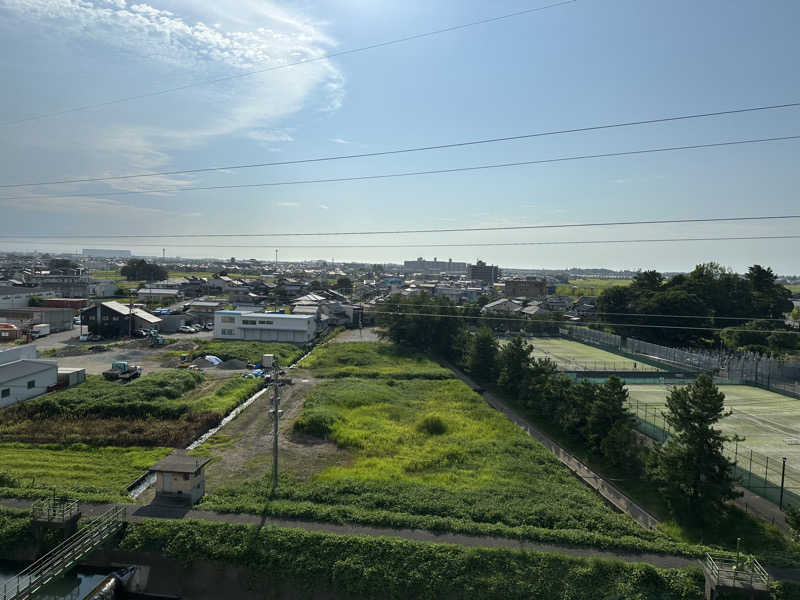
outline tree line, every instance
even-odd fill
[[[633,337],[654,343],[672,346],[724,347],[770,353],[797,349],[800,342],[800,336],[782,331],[790,329],[783,323],[784,315],[792,311],[791,292],[783,285],[776,283],[777,277],[770,268],[754,265],[742,276],[713,263],[698,264],[690,273],[676,275],[668,279],[654,270],[642,272],[635,276],[630,286],[606,288],[597,299],[598,320],[607,324],[606,328],[619,335]],[[703,328],[722,329],[719,333]],[[689,329],[672,328],[676,326]]]

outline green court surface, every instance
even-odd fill
[[[561,371],[660,371],[656,367],[579,342],[557,337],[538,337],[525,340],[534,347],[533,357],[540,359],[548,358],[556,363]]]
[[[745,484],[750,477],[750,471],[762,480],[766,477],[772,485],[779,486],[782,474],[782,458],[786,456],[786,487],[800,495],[800,406],[800,400],[758,388],[741,385],[718,385],[719,390],[725,394],[725,406],[732,413],[720,421],[717,427],[724,433],[738,436],[744,440],[726,445],[726,455],[744,470]],[[651,425],[648,435],[658,437],[665,425],[662,414],[665,410],[665,399],[670,387],[665,385],[628,385],[632,412]]]

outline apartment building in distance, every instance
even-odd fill
[[[533,277],[527,277],[523,279],[511,279],[505,281],[505,296],[511,298],[523,297],[528,298],[544,298],[547,294],[547,281]]]
[[[468,270],[468,276],[471,281],[480,281],[490,285],[495,283],[501,278],[501,269],[495,265],[487,265],[484,261],[478,260],[475,265],[469,265]]]

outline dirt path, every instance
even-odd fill
[[[622,512],[626,513],[644,527],[652,530],[660,523],[656,518],[610,483],[594,472],[587,466],[551,439],[544,433],[515,411],[496,395],[484,390],[482,396],[489,405],[503,413],[507,418],[521,427],[532,437],[543,444],[566,466],[588,485],[594,489],[610,503]],[[470,378],[451,364],[442,361],[443,365],[453,371],[457,377],[474,389],[480,387]]]
[[[202,446],[208,449],[211,457],[215,459],[206,469],[207,488],[210,493],[221,487],[238,484],[269,475],[272,469],[273,433],[273,421],[269,412],[272,401],[272,391],[268,390],[241,414]],[[321,381],[312,377],[310,371],[303,369],[294,369],[290,372],[293,383],[280,388],[281,408],[283,414],[279,422],[279,471],[288,471],[301,480],[333,464],[342,464],[349,459],[348,453],[339,449],[333,443],[294,434],[292,430],[293,424],[303,407],[306,395]]]

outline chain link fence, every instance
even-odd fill
[[[705,350],[689,348],[673,348],[584,327],[573,326],[562,330],[568,337],[582,342],[604,347],[612,351],[630,354],[658,360],[671,365],[697,372],[702,371],[710,372],[731,382],[759,387],[800,399],[800,361],[790,361],[769,357],[753,352],[745,352],[721,350]]]
[[[723,454],[732,462],[735,476],[743,487],[775,504],[782,510],[792,506],[800,506],[800,472],[785,458],[775,459],[760,453],[734,440],[724,445]],[[648,403],[630,399],[626,407],[635,415],[637,429],[646,436],[660,443],[664,442],[671,436],[671,429],[665,415],[666,409],[662,403]]]

